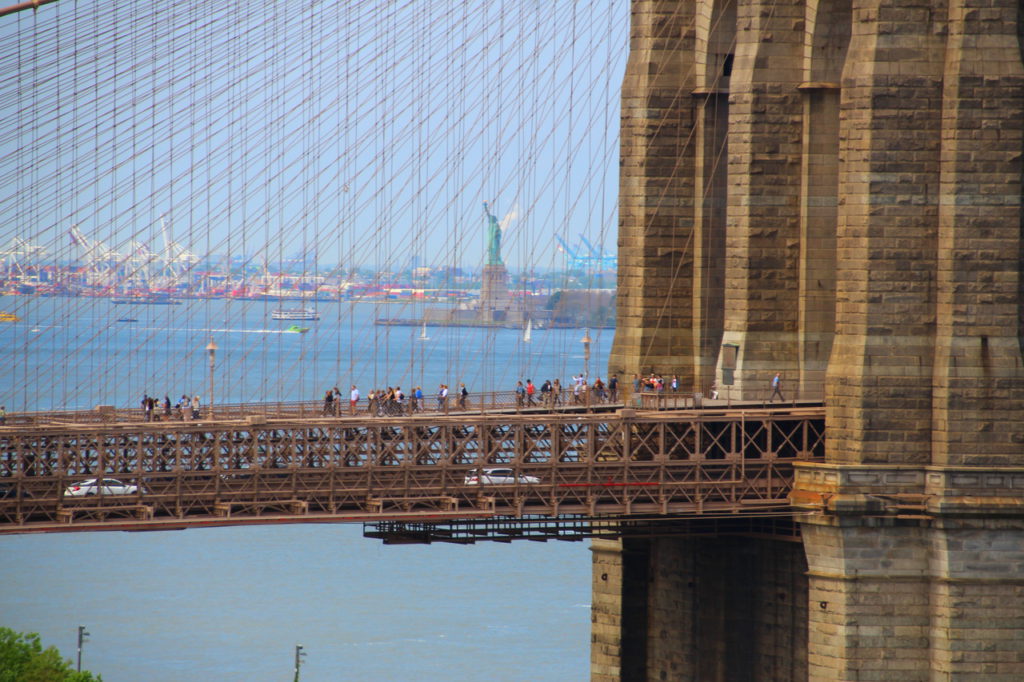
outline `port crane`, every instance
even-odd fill
[[[6,250],[0,251],[0,255],[5,261],[5,272],[9,275],[14,275],[25,278],[28,274],[25,269],[27,265],[31,265],[47,255],[46,250],[41,246],[35,245],[15,236]]]
[[[118,264],[122,258],[121,254],[109,248],[102,242],[98,240],[91,240],[79,229],[77,224],[73,224],[68,231],[72,244],[80,249],[81,254],[80,261],[84,269],[85,283],[89,286],[108,288],[116,284],[116,275]]]
[[[581,234],[579,236],[583,245],[588,249],[590,253],[583,253],[581,249],[572,249],[561,236],[556,234],[555,237],[559,244],[559,250],[567,255],[566,268],[572,270],[595,270],[600,271],[617,269],[617,256],[605,254],[597,249]]]

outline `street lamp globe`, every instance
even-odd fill
[[[206,347],[209,358],[209,414],[211,419],[213,418],[214,400],[214,378],[215,356],[218,347],[212,336]]]

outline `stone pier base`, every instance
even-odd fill
[[[797,680],[806,678],[807,588],[804,555],[799,543],[736,536],[610,540],[593,542],[593,582],[591,680],[605,682],[624,680],[661,680],[710,682],[732,680]]]
[[[799,465],[793,501],[820,513],[803,517],[803,540],[809,566],[808,680],[866,680],[917,681],[982,679],[992,681],[1024,680],[1024,469],[1005,467],[980,468],[841,465]]]

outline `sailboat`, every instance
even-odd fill
[[[524,332],[523,339],[523,343],[530,343],[532,339],[532,319],[528,319],[527,325]]]
[[[422,326],[420,334],[418,338],[421,341],[426,341],[430,339],[427,335],[427,326],[425,321]]]

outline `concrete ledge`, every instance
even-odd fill
[[[929,514],[941,516],[1001,516],[1024,517],[1024,498],[999,496],[987,497],[965,496],[951,496],[947,497],[932,497],[928,498],[926,509]]]

